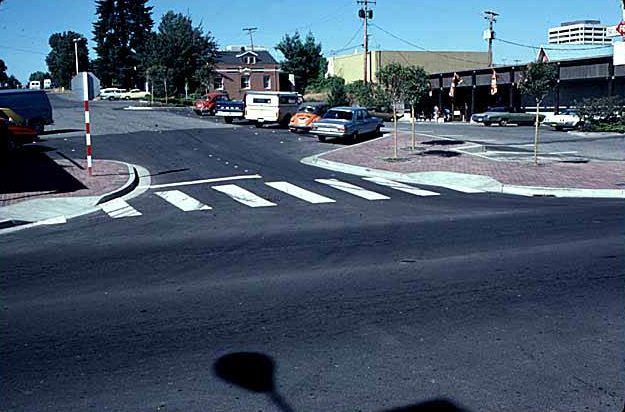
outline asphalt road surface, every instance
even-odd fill
[[[623,201],[532,198],[486,194],[468,194],[424,186],[436,196],[417,196],[356,177],[300,165],[299,158],[338,146],[274,129],[220,126],[212,119],[196,119],[183,112],[122,112],[120,103],[93,103],[94,156],[137,163],[151,171],[153,188],[128,203],[133,215],[121,219],[102,212],[73,219],[64,225],[35,228],[0,237],[2,322],[0,326],[1,411],[384,411],[388,410],[547,411],[621,411],[625,384],[625,265]],[[45,144],[69,155],[84,150],[80,127],[80,112],[72,102],[54,96],[58,134],[50,134]],[[202,183],[197,180],[245,176],[259,177]],[[361,189],[345,192],[348,183]],[[183,203],[196,210],[182,211]]]

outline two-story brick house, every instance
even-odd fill
[[[212,90],[219,91],[226,91],[231,99],[241,99],[247,91],[275,91],[290,90],[290,84],[281,71],[279,63],[265,50],[249,50],[242,47],[237,51],[219,51],[215,68],[216,74]]]

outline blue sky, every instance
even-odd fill
[[[486,44],[481,35],[487,24],[481,12],[490,8],[501,14],[496,25],[497,36],[502,39],[532,45],[546,44],[547,29],[564,21],[579,19],[598,19],[607,24],[614,25],[621,19],[620,0],[450,0],[443,2],[436,0],[376,0],[373,23],[403,39],[430,50],[486,50]],[[273,47],[285,33],[311,31],[322,44],[325,53],[361,44],[363,35],[357,34],[362,22],[356,15],[358,7],[355,0],[319,0],[312,2],[297,0],[230,0],[226,2],[209,0],[153,0],[149,3],[154,7],[154,18],[157,23],[164,12],[172,10],[190,15],[195,23],[201,23],[206,30],[210,30],[220,45],[246,44],[249,37],[240,29],[251,26],[259,27],[255,37],[255,44]],[[95,18],[95,2],[91,0],[6,0],[0,8],[0,58],[4,59],[10,72],[24,82],[33,71],[46,70],[45,57],[49,50],[47,40],[51,33],[69,30],[80,32],[91,39],[92,24]],[[495,62],[512,64],[517,59],[528,62],[535,54],[534,50],[495,42]],[[371,44],[372,49],[416,50],[373,26]]]

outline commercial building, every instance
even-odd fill
[[[488,65],[488,52],[456,51],[370,51],[368,60],[367,79],[373,82],[377,81],[377,72],[382,68],[391,63],[398,63],[402,65],[414,65],[423,67],[429,73],[454,71],[471,69],[483,67]],[[363,80],[365,72],[364,65],[364,52],[328,58],[328,70],[327,75],[338,76],[344,78],[347,84],[359,80]]]
[[[566,44],[589,45],[593,45],[610,44],[612,40],[608,32],[608,26],[604,25],[598,20],[580,20],[576,21],[562,23],[559,27],[550,28],[548,32],[548,44]]]
[[[247,91],[272,91],[291,90],[291,84],[286,75],[280,70],[280,65],[266,49],[249,49],[241,47],[237,50],[230,49],[219,52],[215,67],[216,76],[210,91],[226,91],[232,99],[241,99]]]
[[[435,105],[441,108],[449,108],[462,114],[468,119],[471,114],[485,111],[489,107],[513,107],[519,109],[535,107],[535,102],[523,95],[519,87],[522,82],[526,65],[508,65],[491,68],[484,67],[474,70],[433,73],[430,77],[432,88],[432,98],[423,109],[426,114]],[[614,96],[625,96],[625,43],[615,43],[612,48],[601,48],[596,51],[580,50],[574,51],[546,50],[549,61],[556,64],[558,69],[557,85],[542,103],[544,107],[558,111],[562,108],[574,106],[587,98]],[[452,81],[456,73],[459,77],[460,81],[451,93]],[[574,53],[586,53],[586,56],[569,57]]]

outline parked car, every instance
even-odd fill
[[[224,102],[229,100],[228,94],[224,92],[212,92],[205,95],[198,99],[194,103],[194,112],[198,115],[202,116],[207,114],[210,115],[214,115],[216,110],[216,104],[219,102]]]
[[[253,91],[247,93],[245,97],[245,118],[255,123],[256,127],[261,127],[266,123],[279,123],[282,127],[287,127],[292,115],[296,112],[298,107],[301,102],[301,95],[294,92],[281,92]]]
[[[140,90],[141,89],[132,89],[128,91],[121,93],[120,99],[128,100],[132,100],[147,99],[151,96],[149,92]]]
[[[110,88],[105,88],[100,90],[100,99],[105,100],[113,100],[120,99],[122,95],[122,94],[126,92],[125,89],[115,88],[116,87],[112,87]]]
[[[492,108],[488,108],[487,112],[475,114],[471,117],[474,122],[482,123],[486,126],[490,126],[497,123],[500,126],[507,126],[508,124],[527,125],[534,125],[535,121],[535,113],[527,113],[521,110],[518,110],[514,108],[504,107],[496,107]],[[540,123],[546,116],[542,114],[538,116]]]
[[[236,119],[240,120],[244,119],[245,113],[245,105],[244,101],[238,100],[228,100],[226,101],[220,100],[216,102],[215,109],[215,116],[219,116],[223,118],[224,122],[230,124]]]
[[[22,117],[9,108],[0,108],[0,130],[1,148],[2,154],[8,153],[18,148],[23,145],[35,142],[38,138],[37,131],[32,127],[28,126]]]
[[[53,124],[53,112],[46,92],[42,90],[24,90],[26,89],[14,90],[0,90],[0,107],[9,108],[23,119],[24,124],[36,130],[37,134],[42,134],[46,125]]]
[[[553,114],[547,115],[543,121],[543,124],[553,127],[556,130],[575,129],[581,126],[582,123],[580,118],[575,109],[567,109],[558,114]]]
[[[319,141],[323,142],[328,138],[347,138],[354,141],[358,136],[370,134],[379,135],[383,124],[382,120],[369,114],[365,108],[357,107],[336,107],[327,111],[322,118],[313,123],[311,133],[317,136]]]
[[[312,123],[320,119],[328,110],[328,105],[324,103],[304,103],[297,109],[297,113],[292,116],[289,123],[289,130],[292,132],[306,132],[310,131],[312,127]]]

